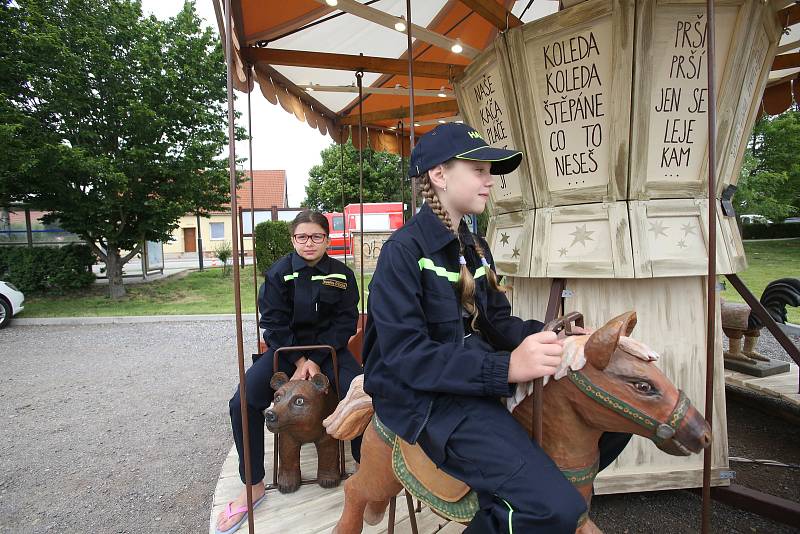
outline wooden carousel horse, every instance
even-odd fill
[[[322,424],[323,419],[333,412],[337,403],[337,397],[326,376],[320,373],[307,380],[290,380],[284,372],[278,372],[272,378],[270,384],[275,393],[273,404],[264,412],[267,429],[279,436],[279,447],[278,490],[283,493],[295,492],[301,485],[300,450],[303,443],[315,443],[318,458],[317,479],[320,486],[327,488],[338,486],[340,479],[338,459],[338,442],[326,432]]]
[[[724,357],[728,359],[754,363],[754,360],[765,361],[770,361],[756,350],[756,346],[761,330],[764,326],[760,318],[752,312],[748,304],[728,302],[722,299],[721,304],[721,318],[722,328],[729,341],[729,350],[724,352]],[[787,306],[800,307],[800,279],[794,278],[782,278],[769,283],[763,292],[760,301],[772,318],[778,323],[787,324]]]
[[[673,385],[653,363],[658,356],[644,345],[628,337],[636,322],[635,312],[629,312],[613,319],[591,335],[572,336],[566,339],[562,367],[546,385],[543,400],[543,428],[542,447],[590,504],[599,455],[598,440],[605,431],[636,433],[653,440],[660,449],[670,454],[683,456],[698,452],[710,445],[710,428],[685,395]],[[381,520],[390,500],[404,487],[445,517],[467,524],[477,509],[477,497],[468,487],[436,468],[420,448],[403,442],[364,409],[366,401],[361,397],[352,403],[342,402],[326,423],[329,432],[339,439],[347,439],[363,430],[361,467],[345,484],[345,505],[334,534],[360,534],[364,521],[373,526]],[[517,386],[518,396],[506,401],[515,418],[530,432],[532,400],[530,383]],[[586,515],[575,533],[586,534],[601,532]]]

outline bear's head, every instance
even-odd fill
[[[322,373],[317,374],[309,380],[290,380],[284,372],[278,372],[271,378],[270,385],[275,392],[272,405],[264,413],[267,429],[273,433],[290,432],[303,442],[315,441],[317,434],[325,433],[321,422],[332,412],[336,405],[335,395],[331,389],[328,378]]]

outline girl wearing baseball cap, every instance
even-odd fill
[[[562,346],[554,332],[541,332],[542,322],[513,317],[504,287],[498,281],[487,241],[469,231],[462,216],[483,213],[496,175],[513,172],[521,162],[522,152],[489,147],[476,130],[464,124],[452,123],[440,126],[420,138],[411,155],[410,173],[418,178],[425,202],[418,213],[384,243],[371,284],[365,340],[365,390],[372,396],[375,412],[383,424],[409,443],[418,443],[439,468],[468,484],[478,494],[480,509],[465,532],[474,533],[516,532],[571,533],[586,510],[585,500],[498,400],[513,395],[515,384],[554,374],[561,358]],[[610,435],[601,442],[601,468],[612,462],[631,437],[626,435]]]

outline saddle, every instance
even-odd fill
[[[438,514],[448,519],[462,523],[469,522],[479,509],[477,495],[463,482],[438,469],[418,444],[409,444],[381,423],[377,416],[373,416],[373,425],[376,432],[392,450],[392,467],[395,475],[404,487],[415,497],[428,505]]]

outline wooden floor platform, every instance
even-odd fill
[[[315,484],[304,484],[296,493],[282,494],[276,490],[268,491],[265,501],[255,509],[255,532],[259,534],[297,534],[330,533],[339,518],[344,504],[343,484],[333,489],[324,489]],[[234,446],[225,460],[215,490],[209,525],[209,534],[215,534],[216,517],[232,499],[236,497],[243,487],[238,474],[238,456]],[[416,514],[419,534],[459,534],[465,527],[448,521],[432,513],[427,507],[423,506],[422,512]],[[301,470],[304,479],[313,479],[316,475],[316,452],[313,446],[307,445],[301,450]],[[410,534],[411,530],[405,498],[402,494],[397,500],[396,534]],[[272,446],[274,434],[267,432],[265,447],[268,457],[267,482],[272,480]],[[387,532],[387,518],[381,525],[373,527],[365,525],[364,534],[382,534]],[[354,468],[348,445],[346,445],[347,467],[348,472],[353,472]],[[238,532],[247,534],[248,528],[246,521]]]
[[[798,387],[800,372],[797,364],[791,363],[789,372],[767,377],[759,378],[738,372],[725,369],[724,373],[726,384],[749,390],[758,394],[775,398],[789,403],[795,407],[800,409],[800,393],[798,393]]]

